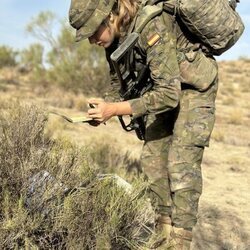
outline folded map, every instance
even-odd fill
[[[92,121],[93,121],[93,119],[85,116],[76,116],[72,117],[67,115],[52,111],[50,111],[50,115],[51,114],[57,115],[61,117],[69,122],[74,123],[88,123]]]

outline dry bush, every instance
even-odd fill
[[[60,140],[54,141],[44,136],[44,131],[47,121],[46,115],[38,108],[34,106],[24,106],[17,103],[11,104],[2,102],[0,113],[0,163],[1,167],[0,178],[0,240],[2,249],[102,249],[141,249],[151,232],[147,225],[152,222],[153,212],[148,209],[149,207],[143,195],[147,185],[139,180],[134,189],[129,193],[115,183],[113,178],[98,178],[97,174],[100,170],[90,165],[85,151],[66,140]],[[95,166],[99,165],[93,162]]]

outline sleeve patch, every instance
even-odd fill
[[[157,43],[161,37],[160,36],[160,35],[156,33],[157,34],[155,34],[148,39],[147,43],[150,47]]]

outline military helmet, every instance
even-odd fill
[[[71,4],[69,12],[69,20],[72,27],[76,29],[76,42],[87,38],[91,36],[96,32],[103,21],[107,18],[110,13],[115,2],[115,0],[71,0]]]

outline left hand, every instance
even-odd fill
[[[93,99],[89,99],[87,103],[92,104],[96,107],[88,110],[88,116],[98,122],[103,123],[104,123],[112,117],[116,115],[116,108],[114,103],[107,103],[103,100],[102,99],[98,99],[92,98]]]

